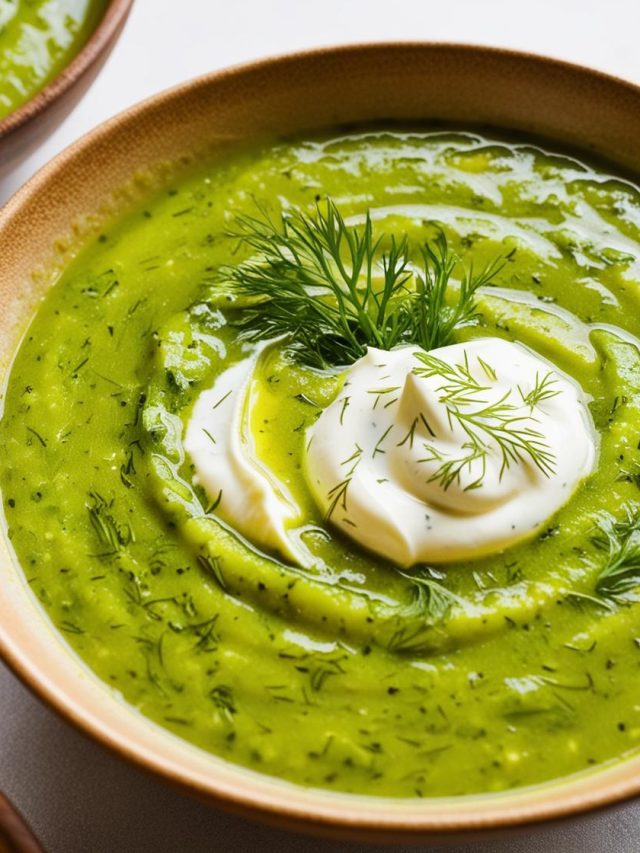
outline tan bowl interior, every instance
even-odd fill
[[[628,173],[640,173],[640,90],[619,80],[551,60],[489,49],[449,45],[414,44],[341,48],[271,60],[209,76],[157,96],[99,127],[49,164],[0,211],[0,378],[5,377],[20,337],[54,271],[73,250],[73,245],[103,217],[142,192],[154,173],[204,150],[211,152],[258,137],[371,120],[445,120],[465,126],[482,124],[526,132],[603,156]],[[31,594],[3,536],[0,545],[0,652],[27,685],[78,727],[141,766],[231,810],[282,825],[337,835],[390,841],[433,840],[562,817],[626,798],[640,792],[640,756],[562,781],[499,795],[425,800],[385,800],[306,789],[232,765],[195,748],[153,724],[119,700],[70,651]]]

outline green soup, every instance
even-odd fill
[[[150,197],[83,248],[42,302],[15,357],[0,426],[4,462],[0,477],[10,538],[32,590],[71,645],[115,694],[170,731],[228,760],[306,785],[367,794],[405,797],[473,794],[540,783],[638,752],[640,708],[637,689],[640,643],[636,514],[640,508],[640,193],[629,184],[566,157],[462,133],[368,132],[278,144],[203,165]],[[478,292],[479,323],[459,332],[459,340],[490,336],[519,341],[577,380],[586,395],[599,439],[597,468],[535,538],[483,559],[432,567],[429,607],[409,573],[363,551],[326,524],[310,496],[303,470],[305,430],[336,396],[341,374],[294,362],[280,341],[271,347],[256,376],[252,429],[257,451],[287,486],[304,513],[306,545],[318,558],[313,568],[300,568],[254,547],[217,517],[215,501],[193,485],[192,466],[181,442],[195,399],[221,372],[250,354],[252,346],[238,334],[236,306],[215,280],[220,265],[237,263],[250,252],[226,234],[237,216],[292,206],[309,211],[328,194],[347,217],[373,213],[374,231],[407,235],[415,250],[440,227],[458,256],[478,268],[498,254],[509,256],[492,285]]]
[[[26,102],[64,69],[81,49],[100,21],[108,4],[108,0],[0,0],[0,119],[4,118]]]

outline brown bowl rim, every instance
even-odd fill
[[[0,789],[0,850],[4,850],[3,842],[11,846],[7,848],[7,853],[44,853],[39,842],[19,811]]]
[[[36,119],[69,90],[84,76],[109,46],[131,10],[134,0],[110,0],[100,21],[81,49],[65,67],[46,85],[19,107],[0,120],[0,142],[18,129]]]
[[[640,767],[640,755],[602,765],[589,772],[588,778],[602,777],[603,781],[594,792],[571,792],[572,782],[588,775],[583,773],[502,793],[453,798],[429,798],[417,801],[442,803],[444,816],[434,812],[410,817],[384,814],[385,803],[414,803],[414,800],[352,795],[301,786],[253,772],[232,784],[215,781],[215,768],[205,783],[179,768],[164,765],[162,758],[130,740],[123,742],[108,725],[94,719],[90,712],[71,703],[23,649],[6,635],[0,623],[0,657],[33,694],[81,733],[149,774],[230,812],[276,826],[337,838],[366,840],[385,843],[450,842],[482,833],[483,837],[555,822],[618,804],[640,794],[640,771],[606,784],[603,777],[611,767],[632,763],[636,772]],[[109,137],[112,131],[153,107],[159,107],[192,90],[252,72],[267,72],[272,68],[325,56],[338,57],[367,52],[422,51],[454,51],[471,56],[505,57],[608,85],[628,93],[640,106],[640,85],[589,67],[540,54],[466,43],[417,41],[410,40],[339,45],[286,53],[233,66],[192,78],[149,97],[94,127],[41,168],[0,210],[0,226],[33,197],[55,172],[91,143]],[[487,801],[497,806],[489,815],[446,812],[446,803]],[[263,795],[250,789],[250,777],[275,781],[277,795]],[[544,802],[507,805],[511,799],[525,800],[530,793],[542,790],[548,793]],[[313,805],[293,802],[295,790],[326,799]],[[369,806],[365,814],[355,806],[364,802]]]

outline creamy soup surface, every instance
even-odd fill
[[[33,592],[69,643],[114,694],[180,737],[232,762],[302,784],[361,794],[420,797],[491,792],[547,781],[636,753],[640,739],[637,681],[640,663],[640,193],[631,184],[568,157],[469,133],[378,130],[273,143],[202,164],[160,188],[81,249],[40,304],[14,360],[4,401],[0,482],[10,540]],[[329,199],[349,232],[363,234],[368,215],[378,254],[405,240],[409,291],[424,273],[424,247],[446,246],[453,260],[447,301],[454,305],[466,274],[494,269],[476,293],[474,314],[453,329],[443,357],[455,373],[445,379],[429,348],[401,337],[393,350],[324,338],[316,360],[274,321],[274,338],[247,331],[273,312],[276,302],[234,293],[224,272],[265,260],[239,233],[253,219],[280,227],[283,215],[327,216]],[[519,421],[496,418],[513,448],[515,422],[530,443],[504,464],[492,430],[450,441],[448,433],[486,394]],[[441,389],[460,380],[465,363],[474,376],[472,403]],[[420,502],[439,514],[433,525],[415,533]],[[17,104],[0,72],[0,115]],[[457,478],[448,476],[465,451],[475,454]],[[0,4],[10,29],[13,3]],[[0,28],[0,70],[7,57]],[[371,287],[384,276],[376,265]],[[381,369],[388,355],[392,380]]]

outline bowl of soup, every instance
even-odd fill
[[[340,48],[274,59],[204,77],[157,96],[102,125],[39,172],[0,213],[3,402],[1,487],[5,522],[0,573],[0,650],[14,671],[65,718],[135,764],[232,811],[293,828],[382,841],[435,840],[566,817],[636,795],[640,782],[640,722],[634,686],[639,657],[640,328],[636,302],[640,277],[639,90],[625,82],[561,62],[488,48],[411,44]]]
[[[79,3],[68,0],[37,0],[33,3],[22,0],[5,0],[0,8],[0,177],[16,165],[57,128],[89,87],[103,65],[121,32],[131,7],[132,0],[83,0]]]

